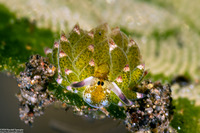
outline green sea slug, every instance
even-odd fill
[[[54,43],[53,49],[46,50],[46,54],[50,58],[57,69],[56,79],[58,83],[61,86],[67,89],[67,91],[71,91],[77,94],[82,97],[85,102],[92,107],[97,108],[108,107],[112,103],[117,105],[121,105],[129,106],[133,104],[133,100],[143,97],[145,95],[132,91],[133,87],[143,78],[144,74],[144,65],[142,61],[139,48],[136,43],[133,39],[129,38],[118,28],[110,29],[107,24],[103,24],[89,31],[85,31],[80,29],[79,25],[75,25],[72,31],[67,36],[63,33],[61,36],[59,41]]]

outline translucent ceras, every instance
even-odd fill
[[[121,105],[129,106],[133,104],[132,100],[143,97],[142,93],[139,93],[132,91],[133,87],[143,78],[144,74],[144,66],[142,63],[141,58],[140,51],[136,43],[133,39],[129,38],[118,28],[110,29],[107,24],[103,24],[95,28],[90,31],[85,31],[80,29],[79,25],[75,25],[72,31],[66,36],[62,33],[60,40],[54,43],[54,46],[52,50],[47,50],[46,54],[51,58],[54,65],[58,68],[57,79],[58,84],[70,91],[79,94],[84,100],[87,103],[92,107],[99,108],[104,107],[108,107],[111,103]]]

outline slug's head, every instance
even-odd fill
[[[120,98],[123,103],[129,106],[132,104],[131,101],[128,100],[121,90],[114,82],[110,82],[106,80],[104,80],[91,76],[80,82],[71,84],[71,87],[76,88],[85,86],[84,87],[86,88],[83,93],[83,97],[84,101],[88,103],[91,106],[97,108],[106,107],[110,105],[110,92],[112,91]]]
[[[83,98],[85,102],[87,102],[90,106],[98,108],[101,107],[106,107],[110,105],[110,97],[109,99],[110,94],[109,83],[108,81],[97,79],[99,78],[94,78],[93,83],[90,85],[86,86],[86,88],[83,94]]]

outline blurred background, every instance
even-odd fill
[[[100,132],[127,132],[123,124],[110,119],[100,120],[86,120],[74,115],[71,110],[66,112],[62,109],[51,106],[47,108],[44,115],[35,119],[33,128],[28,127],[18,118],[18,101],[15,95],[19,90],[16,81],[12,75],[17,75],[23,68],[23,64],[31,54],[37,54],[44,55],[43,47],[52,47],[54,41],[58,38],[61,31],[68,33],[76,23],[79,23],[80,27],[86,30],[90,30],[100,24],[106,22],[112,27],[118,26],[124,32],[132,37],[136,41],[140,48],[146,68],[149,72],[146,78],[150,78],[153,81],[159,80],[164,83],[168,83],[172,85],[173,97],[177,105],[177,109],[175,118],[181,117],[181,121],[177,119],[173,121],[178,124],[174,127],[180,132],[187,132],[191,131],[190,125],[195,124],[195,129],[194,126],[192,132],[198,132],[200,123],[200,114],[198,114],[200,102],[200,26],[200,15],[199,0],[166,0],[168,1],[159,0],[76,0],[0,0],[0,70],[3,71],[0,75],[0,104],[1,108],[0,119],[0,128],[23,128],[25,132],[67,132],[71,133],[76,132],[92,132],[97,129]],[[183,120],[186,125],[186,129],[180,128]],[[179,109],[184,109],[182,115],[178,110]],[[186,115],[192,116],[190,120]],[[188,110],[183,108],[187,106]]]

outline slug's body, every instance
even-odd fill
[[[143,76],[144,70],[144,65],[141,64],[141,57],[139,49],[136,43],[117,28],[110,30],[107,24],[103,24],[92,30],[88,32],[81,30],[77,24],[67,37],[63,34],[61,37],[60,41],[55,43],[52,51],[46,51],[46,54],[51,57],[54,64],[58,69],[57,78],[57,82],[62,86],[66,88],[71,88],[81,96],[84,100],[87,103],[91,106],[97,108],[106,107],[110,105],[110,103],[117,104],[123,103],[128,106],[132,104],[131,100],[143,97],[137,93],[131,90],[140,80]]]

